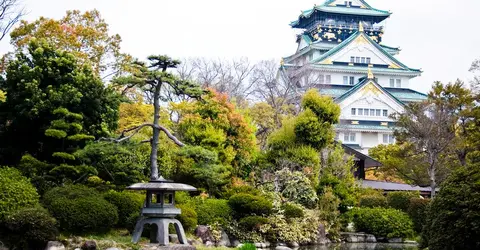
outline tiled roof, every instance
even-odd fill
[[[336,124],[335,127],[335,129],[343,130],[360,131],[368,132],[371,131],[378,131],[391,132],[392,130],[392,128],[388,126],[381,126],[380,124],[376,125],[364,125],[358,124],[360,125],[346,124]]]
[[[427,95],[424,94],[411,89],[399,88],[387,88],[385,87],[383,88],[393,96],[403,102],[407,102],[422,101],[427,99]],[[343,95],[355,86],[349,85],[328,85],[326,84],[319,87],[319,92],[325,95],[332,96],[333,98],[337,98]]]
[[[378,190],[393,191],[416,191],[425,192],[429,192],[432,190],[428,187],[423,187],[412,185],[399,183],[368,180],[362,180],[364,181],[360,181],[363,188],[370,188]]]

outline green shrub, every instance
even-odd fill
[[[118,212],[118,216],[119,220],[117,225],[121,227],[126,227],[128,219],[131,215],[135,213],[139,215],[145,199],[145,196],[139,193],[127,192],[128,191],[118,192],[112,190],[104,194],[104,199],[116,207]]]
[[[251,186],[247,185],[240,185],[229,188],[225,191],[222,196],[224,199],[228,199],[232,196],[237,194],[246,193],[253,195],[258,195],[260,194],[259,190]]]
[[[0,221],[2,221],[8,214],[17,210],[21,208],[28,207],[32,207],[38,204],[39,198],[36,190],[26,177],[22,176],[20,172],[17,169],[4,167],[0,167]]]
[[[7,244],[18,249],[44,249],[47,242],[55,240],[58,233],[56,225],[56,220],[49,214],[47,210],[39,206],[36,207],[19,209],[11,214],[5,219],[5,229],[6,239],[8,240]]]
[[[412,220],[414,224],[415,232],[420,233],[421,232],[426,221],[427,213],[427,209],[430,202],[430,199],[412,198],[411,197],[409,207],[407,211],[408,214]]]
[[[176,192],[175,195],[175,203],[178,204],[188,204],[193,202],[193,198],[186,192],[180,191],[182,192]]]
[[[407,211],[410,203],[410,199],[413,198],[419,198],[420,196],[419,192],[404,192],[401,191],[397,192],[391,192],[387,194],[387,200],[389,207],[396,209],[401,210],[405,212]]]
[[[240,218],[251,215],[269,215],[271,212],[273,207],[272,202],[261,196],[257,196],[249,194],[242,193],[234,195],[229,199],[228,203],[233,211],[234,215],[238,218]]]
[[[376,237],[399,238],[406,238],[414,236],[413,223],[407,214],[401,211],[395,209],[377,208],[355,208],[348,213],[352,213],[352,217],[354,225],[357,231],[369,233],[375,235]]]
[[[181,214],[177,216],[177,218],[182,224],[186,232],[193,232],[193,231],[196,227],[198,223],[197,215],[196,211],[192,207],[185,204],[180,204],[176,206],[177,208],[181,209]]]
[[[246,243],[244,244],[239,248],[237,249],[240,250],[255,250],[257,249],[254,244],[250,243]]]
[[[62,198],[71,199],[69,200],[76,199],[86,197],[97,196],[101,196],[95,189],[91,188],[81,185],[65,185],[67,186],[57,187],[51,189],[44,194],[42,201],[44,205],[48,208],[54,201]]]
[[[479,224],[480,220],[480,163],[465,166],[455,171],[440,187],[440,191],[429,206],[427,221],[424,228],[423,237],[426,241],[430,250],[468,249],[480,249],[480,228]]]
[[[282,205],[282,208],[284,212],[285,217],[290,219],[291,218],[302,218],[304,215],[304,211],[303,207],[294,203],[286,203]]]
[[[387,207],[387,198],[383,196],[371,195],[367,196],[364,196],[360,197],[359,204],[360,207],[372,208],[379,207],[383,207],[383,208]]]
[[[255,230],[259,229],[260,226],[268,223],[268,219],[260,216],[248,216],[239,220],[239,224],[242,229],[247,230]]]
[[[225,225],[231,221],[232,217],[232,211],[229,205],[227,200],[217,199],[202,199],[197,202],[196,206],[196,210],[198,217],[198,223],[201,225],[212,225],[218,223],[221,225]]]
[[[118,215],[117,208],[100,197],[86,197],[70,200],[65,198],[61,198],[54,201],[49,208],[53,215],[59,222],[61,229],[70,232],[100,232],[107,231],[116,225],[118,221]]]

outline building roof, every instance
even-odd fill
[[[428,187],[423,187],[412,185],[399,183],[389,182],[380,181],[368,180],[362,180],[364,181],[360,181],[363,188],[370,188],[378,190],[393,191],[416,191],[425,192],[429,192],[432,190]]]
[[[316,5],[311,9],[303,11],[297,20],[290,23],[293,28],[297,28],[303,18],[309,18],[316,11],[327,13],[331,13],[351,15],[370,16],[380,17],[387,18],[392,14],[390,12],[373,8],[369,5],[363,0],[359,0],[363,4],[362,8],[354,7],[340,6],[334,5],[335,0],[328,0],[320,5]]]
[[[344,100],[359,90],[364,86],[369,85],[367,84],[372,84],[378,89],[383,92],[390,97],[399,104],[403,106],[406,103],[404,103],[399,99],[394,96],[384,88],[380,85],[373,79],[364,78],[364,79],[359,82],[359,83],[355,85],[350,89],[342,95],[336,98],[335,97],[335,102],[340,102]]]
[[[380,122],[377,123],[379,124],[337,124],[335,125],[335,129],[349,131],[368,132],[391,132],[392,128],[388,126],[382,126]]]
[[[363,160],[364,160],[364,164],[365,168],[371,168],[378,167],[382,166],[382,163],[356,150],[358,149],[362,149],[360,145],[354,145],[342,144],[342,146],[346,154],[353,155],[356,159]]]
[[[400,67],[398,69],[405,71],[409,71],[419,73],[421,73],[421,70],[417,69],[410,68],[402,63],[389,53],[381,46],[370,38],[365,32],[361,31],[357,31],[347,39],[330,50],[322,55],[322,56],[311,62],[314,63],[321,63],[337,53],[354,41],[358,38],[362,37],[364,39],[370,44],[377,48],[380,52],[388,58],[394,63]]]
[[[383,89],[388,92],[394,97],[399,100],[405,103],[419,101],[423,101],[427,99],[427,95],[424,94],[411,89],[401,88],[388,88],[384,87]],[[335,100],[349,91],[355,86],[349,85],[332,85],[326,84],[321,86],[319,89],[320,93],[325,95],[332,96]]]

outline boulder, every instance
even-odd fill
[[[221,232],[221,237],[220,239],[216,244],[217,247],[230,247],[231,245],[230,239],[226,232],[223,229]]]
[[[194,232],[195,236],[201,239],[204,244],[206,244],[207,241],[214,242],[214,240],[210,231],[210,229],[206,226],[200,225],[198,225]]]
[[[196,239],[189,239],[186,241],[190,244],[188,245],[198,246],[196,245],[201,245],[204,243],[200,240]]]
[[[239,240],[235,239],[233,240],[231,240],[231,247],[237,247],[241,244]]]
[[[95,241],[86,241],[81,247],[82,250],[95,250],[97,249],[97,245]]]
[[[389,240],[388,238],[388,243],[403,243],[403,239],[401,238],[390,238]]]
[[[410,240],[406,240],[402,242],[405,244],[414,245],[418,245],[418,242]]]
[[[49,241],[46,246],[45,250],[64,250],[66,249],[64,245],[63,244],[63,243],[56,241]]]
[[[350,243],[376,243],[377,241],[374,235],[362,233],[348,233],[342,232],[341,235],[341,237],[345,242]]]
[[[157,244],[147,244],[143,246],[142,246],[141,250],[196,250],[196,247],[190,245],[176,244],[171,244],[167,246],[160,246]]]
[[[288,242],[288,247],[294,248],[298,248],[299,246],[300,245],[296,242],[290,242],[289,244]]]
[[[207,241],[204,243],[206,247],[213,247],[216,245],[211,241]]]
[[[318,244],[323,245],[331,243],[330,238],[329,240],[326,234],[326,230],[324,225],[322,224],[320,224],[320,225],[317,232],[317,238],[315,243]]]

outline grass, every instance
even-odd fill
[[[125,229],[114,229],[107,233],[99,234],[89,234],[77,236],[70,236],[62,235],[58,238],[62,241],[67,241],[70,239],[74,244],[73,246],[68,246],[67,249],[79,247],[75,244],[81,244],[85,241],[89,240],[93,240],[97,242],[97,246],[99,250],[108,249],[106,248],[115,247],[123,249],[139,250],[142,247],[138,244],[131,243],[132,235]],[[148,239],[142,238],[140,243],[148,243]]]

